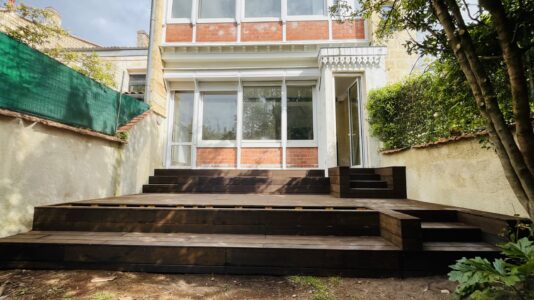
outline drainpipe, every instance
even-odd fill
[[[156,1],[158,0],[151,0],[151,12],[150,25],[149,34],[150,34],[149,38],[148,57],[147,64],[146,87],[144,102],[149,103],[149,99],[151,92],[151,79],[153,76],[152,72],[153,66],[153,61],[152,52],[155,46],[155,27]]]

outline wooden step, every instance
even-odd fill
[[[487,257],[497,255],[498,249],[486,243],[425,243],[422,251],[412,251],[404,252],[389,242],[380,237],[279,236],[263,235],[185,234],[95,232],[74,232],[35,231],[0,240],[0,269],[22,268],[27,269],[66,269],[64,268],[157,272],[286,275],[294,274],[305,275],[395,276],[421,273],[430,274],[443,273],[447,266],[463,255]]]
[[[240,194],[328,194],[330,191],[330,186],[328,185],[302,184],[297,183],[293,184],[276,185],[272,184],[253,184],[249,185],[239,184],[232,185],[194,184],[151,184],[143,186],[143,193],[201,193]]]
[[[389,187],[388,186],[387,182],[383,181],[369,180],[351,180],[350,183],[350,187],[353,188],[371,188],[382,189],[386,189]]]
[[[379,181],[381,180],[381,176],[377,174],[357,174],[353,175],[350,175],[350,180],[372,180]]]
[[[400,252],[398,248],[380,237],[277,236],[261,235],[184,234],[139,233],[45,232],[36,231],[0,240],[0,268],[33,268],[62,269],[66,268],[158,272],[217,273],[282,275],[299,274],[373,276],[398,276]]]
[[[422,251],[408,251],[403,253],[402,263],[404,276],[427,276],[437,274],[447,274],[450,270],[450,266],[463,257],[483,257],[491,260],[500,256],[500,249],[490,244],[482,242],[424,242]]]
[[[398,198],[398,197],[393,189],[385,188],[350,188],[348,192],[344,194],[350,198],[382,198],[387,199],[394,198]]]
[[[228,170],[220,169],[156,169],[154,173],[157,176],[235,176],[243,176],[248,177],[252,176],[269,177],[324,177],[325,175],[324,170],[248,170],[226,169]]]
[[[293,208],[295,209],[278,209],[266,208],[262,209],[246,208],[160,208],[132,207],[51,206],[35,208],[33,229],[40,231],[79,231],[112,232],[179,233],[263,234],[272,235],[318,235],[341,236],[380,236],[379,219],[379,213],[371,210],[352,209],[334,210]]]
[[[329,186],[330,183],[329,178],[321,177],[270,177],[248,176],[235,176],[231,177],[227,176],[149,176],[149,184],[198,184],[221,185],[298,185],[308,185]]]
[[[376,174],[375,168],[351,168],[349,172],[350,175],[354,175],[371,174]]]
[[[479,242],[481,239],[481,232],[480,228],[473,226],[458,222],[422,222],[421,224],[423,239],[423,241],[432,242],[444,242],[448,241],[453,242]]]
[[[445,209],[438,209],[434,210],[424,209],[419,210],[400,210],[398,211],[406,214],[414,216],[418,218],[423,222],[456,222],[458,219],[457,215],[457,211],[453,210]]]

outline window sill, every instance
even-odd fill
[[[201,24],[218,23],[237,23],[236,19],[234,18],[205,18],[203,19],[199,19],[197,20],[197,24]]]
[[[244,18],[242,21],[242,23],[247,23],[264,22],[282,22],[282,19],[277,17],[256,17],[254,18]]]
[[[226,141],[220,140],[222,141],[200,141],[197,146],[197,148],[235,148],[237,147],[237,143],[234,141]]]
[[[286,22],[287,21],[327,21],[330,19],[326,16],[313,16],[315,15],[310,16],[306,15],[301,15],[303,16],[287,16]]]
[[[192,22],[192,20],[188,18],[170,18],[168,19],[167,20],[167,24],[191,24]]]

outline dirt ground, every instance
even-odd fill
[[[304,299],[323,300],[346,299],[388,299],[392,300],[403,299],[451,299],[448,293],[453,291],[455,286],[444,277],[435,277],[400,279],[363,279],[353,278],[293,276],[289,277],[245,276],[153,274],[97,271],[33,271],[16,270],[12,271],[0,271],[0,300],[17,299],[82,299],[97,300],[164,299]]]

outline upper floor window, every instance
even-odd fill
[[[281,15],[281,0],[245,0],[245,18],[251,18],[272,17],[279,18]]]
[[[172,5],[171,18],[190,18],[191,16],[192,4],[192,0],[173,0]]]
[[[290,16],[315,15],[325,15],[325,0],[291,0],[287,2],[287,14]]]
[[[235,18],[235,4],[236,0],[199,0],[199,18]]]
[[[131,93],[145,93],[146,85],[146,75],[144,74],[130,74],[129,77],[129,83],[128,92]]]

